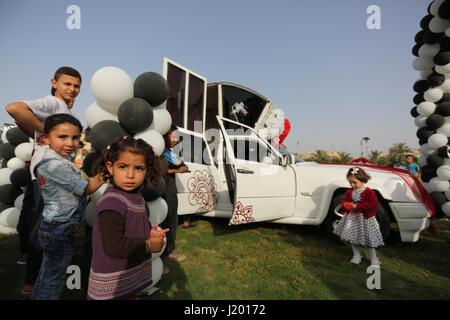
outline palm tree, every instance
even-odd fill
[[[405,144],[407,143],[395,143],[389,150],[388,158],[391,165],[397,164],[405,162],[405,156],[406,154],[411,152],[412,151],[410,147]]]
[[[338,154],[339,158],[338,162],[341,163],[350,163],[353,159],[352,155],[351,154],[344,151],[339,151]]]
[[[382,154],[382,152],[378,150],[372,150],[370,153],[369,160],[373,162],[374,163],[378,163],[378,161],[379,161]]]
[[[331,160],[326,151],[322,150],[318,149],[320,150],[316,150],[316,151],[311,157],[314,161],[321,162],[328,162]]]

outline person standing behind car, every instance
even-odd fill
[[[178,158],[173,149],[179,142],[178,137],[178,131],[176,126],[172,125],[169,131],[164,135],[165,145],[165,149],[162,155],[163,158],[168,161],[169,166],[164,177],[166,184],[166,188],[162,196],[163,199],[167,202],[168,208],[168,213],[166,218],[162,224],[163,228],[168,228],[172,231],[167,236],[167,245],[162,257],[164,259],[174,260],[180,262],[186,259],[185,255],[175,251],[176,232],[178,224],[178,216],[177,212],[178,206],[177,191],[175,177],[175,173],[180,173],[189,172],[189,168],[187,167],[182,159]],[[164,272],[167,273],[169,269],[165,268]]]
[[[51,81],[51,94],[36,100],[19,101],[8,104],[5,109],[15,121],[19,128],[29,136],[35,140],[35,144],[33,154],[33,160],[37,160],[36,157],[42,156],[42,152],[38,152],[39,149],[38,142],[39,135],[43,132],[45,120],[51,115],[61,113],[66,113],[70,114],[76,98],[79,93],[82,80],[80,73],[73,67],[63,66],[57,69]],[[31,294],[35,280],[38,274],[42,259],[42,252],[38,244],[37,237],[37,230],[42,218],[43,203],[34,174],[30,172],[21,212],[17,228],[19,235],[19,239],[22,256],[17,263],[26,264],[25,284],[22,289],[22,294]]]

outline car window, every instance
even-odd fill
[[[252,139],[244,139],[234,138],[230,138],[233,148],[234,155],[236,159],[248,161],[262,163],[273,164],[280,165],[280,159],[264,144]]]
[[[175,147],[173,151],[179,156],[186,162],[197,163],[199,164],[210,165],[211,161],[204,139],[200,137],[183,132],[179,132],[179,143]]]

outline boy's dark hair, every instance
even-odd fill
[[[364,183],[367,183],[371,178],[371,176],[365,172],[362,168],[358,167],[353,167],[349,169],[346,176],[347,178],[351,176],[355,177],[358,180]]]
[[[159,162],[151,146],[142,139],[137,139],[127,136],[123,136],[115,141],[104,150],[102,151],[100,159],[97,160],[94,166],[95,175],[101,173],[106,177],[110,175],[105,164],[108,162],[114,163],[119,157],[121,152],[126,152],[126,151],[144,156],[147,169],[147,174],[146,178],[153,182],[157,181],[159,177]],[[109,182],[114,185],[113,178],[110,176]]]
[[[55,114],[48,117],[45,122],[44,127],[44,132],[45,134],[49,134],[53,128],[60,124],[67,123],[73,124],[79,128],[81,133],[83,129],[82,125],[78,119],[71,115],[66,113],[61,113],[59,114]]]
[[[171,142],[169,138],[169,135],[170,133],[175,131],[178,130],[178,127],[172,124],[168,132],[163,136],[165,143],[165,147],[166,149],[170,148],[171,144]]]
[[[82,80],[81,74],[75,69],[71,67],[67,66],[63,66],[59,68],[58,68],[55,73],[53,77],[54,80],[58,80],[62,75],[66,75],[78,78],[80,79],[80,84]],[[52,86],[51,91],[52,96],[54,96],[56,90],[55,90]]]

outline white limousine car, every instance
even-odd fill
[[[236,84],[225,82],[207,84],[206,78],[166,58],[164,62],[164,75],[169,85],[169,98],[165,106],[172,117],[173,124],[179,126],[180,142],[175,151],[180,153],[189,167],[191,172],[176,175],[179,205],[178,215],[197,213],[205,216],[228,218],[230,225],[267,221],[275,223],[307,225],[322,225],[331,233],[339,216],[334,212],[349,185],[345,177],[348,170],[353,165],[327,164],[300,161],[293,155],[277,149],[261,136],[260,132],[274,107],[269,99],[252,90]],[[389,236],[391,223],[397,223],[402,242],[414,242],[418,240],[421,231],[427,228],[435,210],[432,199],[420,183],[406,171],[386,167],[362,165],[372,178],[367,185],[375,191],[379,200],[377,216],[384,238]],[[235,104],[245,105],[246,115],[233,113]]]

